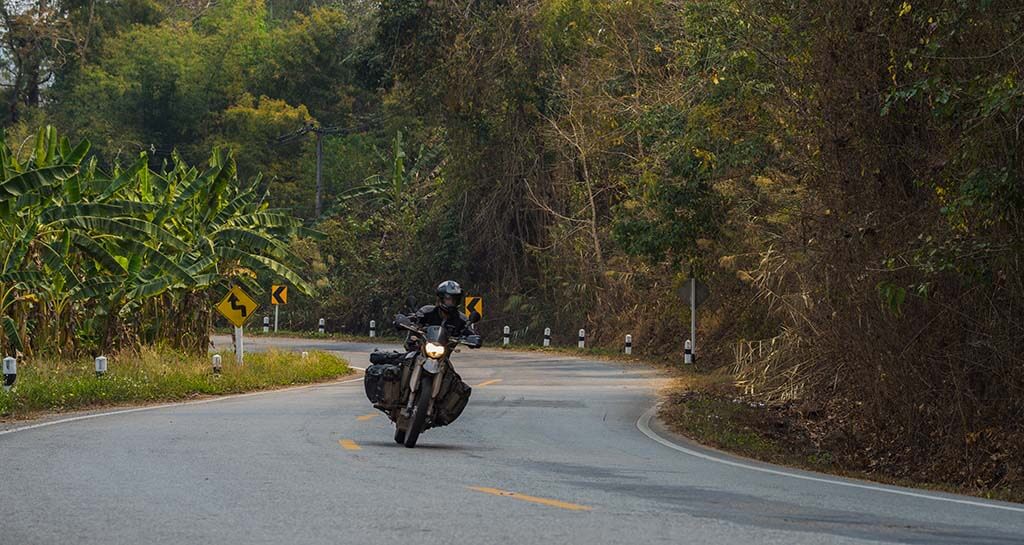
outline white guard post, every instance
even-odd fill
[[[544,333],[543,345],[544,347],[548,347],[550,346],[551,338],[551,329],[549,328],[545,328]]]
[[[693,362],[692,344],[690,340],[685,341],[684,358],[684,364],[692,364]]]
[[[236,363],[240,365],[243,363],[244,355],[244,344],[243,327],[235,327],[235,336],[236,340],[235,345]]]
[[[632,351],[632,336],[628,334],[627,334],[625,338],[625,348],[624,350],[626,355],[631,355]]]
[[[510,343],[510,326],[506,325],[503,329],[503,345],[507,347]]]
[[[222,368],[222,357],[218,354],[214,354],[212,357],[212,367],[214,375],[220,375]]]
[[[578,348],[580,349],[584,349],[585,347],[585,331],[584,329],[580,329],[578,333]]]
[[[100,356],[95,359],[95,373],[97,377],[101,377],[106,373],[107,369],[107,358],[104,356]]]
[[[7,356],[3,360],[3,386],[5,391],[9,391],[14,385],[16,381],[17,369],[17,362],[15,358]]]
[[[371,319],[370,324],[370,337],[375,339],[376,335],[376,321]]]

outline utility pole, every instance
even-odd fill
[[[691,276],[690,283],[690,306],[691,314],[690,337],[692,354],[695,356],[697,352],[696,347],[696,320],[697,298],[697,294],[696,290],[697,286],[697,281],[695,277]]]
[[[323,135],[342,134],[347,134],[361,130],[365,130],[366,126],[348,127],[322,127],[312,123],[308,123],[296,131],[281,136],[276,139],[275,144],[285,144],[294,142],[308,133],[314,133],[316,141],[316,186],[315,209],[315,218],[319,219],[323,210],[323,184],[322,175]]]
[[[315,130],[316,146],[316,186],[315,209],[315,217],[318,218],[321,216],[322,206],[322,194],[323,190],[322,177],[322,132],[319,130]]]

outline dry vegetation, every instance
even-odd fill
[[[243,174],[263,170],[274,187],[268,202],[308,219],[325,237],[295,240],[288,247],[308,263],[302,275],[320,293],[290,301],[285,327],[311,332],[322,315],[331,331],[363,331],[371,318],[384,325],[407,295],[453,276],[486,300],[485,334],[510,324],[518,338],[537,343],[546,326],[564,346],[585,326],[589,342],[615,348],[629,332],[639,353],[676,355],[687,334],[689,316],[673,290],[692,274],[709,283],[713,296],[701,310],[699,365],[705,370],[735,375],[734,396],[776,407],[807,407],[816,415],[808,441],[847,468],[994,489],[1024,487],[1020,455],[1024,442],[1024,271],[1022,261],[1024,142],[1024,13],[1019,1],[585,0],[458,1],[394,0],[317,5],[299,0],[225,0],[197,10],[152,0],[142,9],[91,26],[104,45],[58,69],[47,101],[39,101],[32,55],[2,57],[28,83],[4,95],[13,112],[9,134],[27,135],[26,123],[43,117],[91,137],[109,158],[124,149],[180,150],[193,165],[216,142],[232,146]],[[314,156],[310,140],[270,144],[305,123],[358,128],[351,134],[325,137],[326,214],[311,218]]]

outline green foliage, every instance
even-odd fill
[[[313,201],[315,189],[302,170],[296,168],[296,158],[313,153],[314,144],[310,138],[287,145],[280,145],[275,142],[278,137],[315,122],[305,106],[294,107],[283,101],[264,96],[257,99],[245,93],[236,103],[225,110],[221,122],[221,133],[215,139],[216,144],[233,150],[242,178],[250,178],[260,174],[265,178],[275,206],[290,210],[295,215],[301,217],[306,215],[305,205]]]
[[[210,302],[206,296],[213,287],[222,289],[233,280],[244,281],[261,273],[286,280],[299,290],[309,292],[311,288],[297,272],[305,266],[289,249],[290,239],[306,232],[298,220],[268,209],[257,178],[245,184],[237,180],[234,159],[217,151],[202,172],[175,157],[166,171],[150,172],[144,153],[129,168],[107,175],[97,168],[95,160],[84,162],[90,144],[85,141],[74,147],[49,127],[39,131],[32,156],[20,159],[5,142],[0,148],[0,240],[4,241],[0,275],[0,306],[7,334],[5,343],[27,353],[39,351],[74,355],[93,348],[110,349],[134,337],[146,341],[164,340],[197,351],[206,350]]]
[[[898,315],[902,312],[902,308],[906,298],[907,292],[906,288],[894,284],[889,282],[883,282],[878,285],[878,290],[884,304],[892,311]]]
[[[419,72],[429,66],[431,54],[441,45],[434,19],[431,15],[431,4],[425,0],[384,0],[379,3],[375,38],[378,61],[389,73],[380,74],[381,79],[389,79],[402,73]]]
[[[702,255],[698,240],[718,238],[725,214],[725,204],[723,199],[713,188],[708,179],[709,165],[704,165],[699,157],[690,158],[674,161],[673,176],[667,179],[647,179],[645,184],[635,189],[635,194],[619,205],[613,230],[616,241],[628,252],[658,262],[668,259],[677,266],[682,260],[691,261]]]
[[[929,136],[929,146],[901,146],[897,152],[914,167],[914,182],[945,218],[946,229],[919,232],[920,243],[894,255],[911,264],[925,278],[917,280],[918,285],[931,284],[943,277],[953,275],[969,284],[988,283],[1012,273],[1021,248],[1022,225],[1020,212],[1024,207],[1024,162],[1019,121],[1024,113],[1024,86],[1019,73],[1020,60],[1024,58],[1024,43],[1019,39],[1024,29],[1023,17],[1006,2],[957,3],[924,1],[906,3],[886,21],[901,32],[889,43],[888,90],[880,112],[887,118],[914,119]]]
[[[218,3],[218,8],[195,24],[170,20],[155,26],[137,26],[105,42],[103,52],[96,63],[84,65],[66,88],[67,95],[62,97],[60,118],[78,134],[88,134],[97,140],[102,153],[111,154],[126,147],[143,150],[154,146],[158,153],[167,158],[174,147],[180,147],[191,157],[201,154],[199,140],[203,126],[212,122],[211,115],[227,106],[241,93],[248,70],[245,65],[256,60],[254,49],[260,40],[259,26],[260,11],[253,9],[248,0]]]
[[[255,85],[259,92],[296,105],[304,105],[315,117],[328,124],[343,123],[356,107],[356,100],[369,98],[356,85],[356,56],[359,39],[348,16],[337,8],[317,7],[308,14],[299,13],[286,24],[273,29],[261,47],[259,62],[254,63]]]

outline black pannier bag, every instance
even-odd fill
[[[441,388],[435,401],[432,422],[432,427],[441,427],[452,423],[460,416],[468,403],[472,390],[470,386],[464,382],[455,370],[449,367],[443,375]]]
[[[405,355],[399,352],[373,352],[370,356],[371,365],[366,369],[364,379],[364,388],[368,399],[379,409],[385,410],[400,404],[401,400],[401,385],[403,369],[402,365]]]
[[[382,352],[376,350],[370,354],[369,359],[372,364],[387,364],[400,365],[404,362],[406,354],[404,352],[394,351]]]

